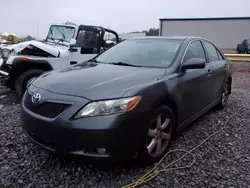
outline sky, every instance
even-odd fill
[[[159,18],[179,18],[202,17],[250,17],[250,0],[165,0],[98,0],[94,1],[80,0],[0,0],[0,32],[6,32],[15,34],[22,37],[30,35],[39,39],[45,38],[50,25],[54,23],[60,23],[70,21],[77,24],[96,25],[105,27],[109,27],[119,33],[146,30],[152,27],[159,27]]]

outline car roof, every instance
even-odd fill
[[[204,39],[204,38],[193,36],[148,36],[144,37],[135,37],[127,40],[138,40],[136,39],[141,40],[154,39],[158,40],[156,39],[161,40],[162,38],[162,40],[166,39],[165,40],[169,39],[169,40],[173,39],[178,40],[187,40],[200,39]]]

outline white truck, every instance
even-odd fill
[[[119,42],[119,35],[114,31],[98,26],[77,25],[69,22],[62,24],[52,24],[45,40],[41,41],[30,41],[2,47],[0,51],[0,71],[1,83],[10,88],[16,91],[17,96],[21,97],[25,91],[29,81],[34,78],[45,72],[86,61],[94,57],[98,54],[116,44]],[[113,43],[109,40],[107,43],[104,39],[105,33],[114,34]]]

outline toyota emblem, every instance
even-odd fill
[[[41,99],[41,94],[37,93],[34,93],[32,96],[32,102],[34,103],[38,103]]]

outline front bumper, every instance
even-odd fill
[[[7,68],[6,70],[7,65],[6,67],[6,63],[1,57],[0,59],[0,83],[1,85],[5,85],[7,81],[8,79],[9,81],[9,73]]]
[[[51,98],[56,98],[60,100],[67,100],[75,101],[74,105],[69,108],[58,117],[53,119],[45,118],[32,112],[25,107],[24,100],[22,100],[21,109],[21,117],[22,127],[24,131],[31,139],[44,148],[52,152],[65,155],[77,155],[89,157],[105,157],[118,158],[133,156],[143,148],[147,133],[147,127],[151,113],[150,111],[141,113],[136,113],[135,110],[125,114],[119,114],[106,116],[102,116],[83,118],[75,120],[71,118],[81,107],[89,102],[88,100],[78,97],[66,96],[50,93]],[[96,152],[98,148],[105,149],[107,153],[101,154]]]
[[[2,76],[0,74],[0,85],[1,85],[5,86],[6,84],[7,82],[8,84],[8,77]]]
[[[0,70],[0,76],[7,77],[9,74],[10,73]]]

